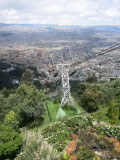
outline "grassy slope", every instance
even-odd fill
[[[56,115],[59,108],[59,104],[60,106],[59,102],[58,104],[55,104],[51,101],[50,101],[46,104],[48,104],[48,107],[52,121],[52,122],[55,121],[56,121]],[[44,119],[44,123],[43,124],[51,123],[50,122],[48,114],[47,110],[47,108],[45,114]],[[46,106],[45,105],[45,107],[46,107]]]
[[[53,122],[57,121],[56,117],[58,110],[60,106],[60,104],[59,103],[55,104],[51,101],[50,101],[46,104],[48,104],[48,107],[52,121]],[[68,116],[74,116],[76,114],[78,113],[75,113],[73,109],[71,109],[71,108],[67,110],[63,108],[63,109],[67,115]],[[43,124],[44,125],[50,123],[50,122],[47,110],[46,111],[44,117],[45,118]],[[81,111],[81,109],[77,103],[76,102],[76,107],[80,109]]]

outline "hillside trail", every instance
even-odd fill
[[[77,145],[78,135],[74,134],[72,134],[72,136],[73,140],[68,142],[67,146],[65,147],[64,152],[66,152],[67,155],[71,154],[69,158],[67,159],[70,160],[76,160],[77,159],[77,155],[76,154],[72,154],[75,150]]]

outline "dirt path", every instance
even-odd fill
[[[68,142],[68,143],[64,150],[65,151],[67,155],[71,154],[75,151],[77,143],[78,136],[74,134],[72,135],[73,139],[73,140]],[[68,160],[76,160],[77,159],[77,155],[74,154],[70,156]]]

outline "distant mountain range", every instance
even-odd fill
[[[14,25],[21,26],[35,26],[50,27],[62,27],[73,28],[77,27],[78,28],[85,28],[83,27],[88,28],[106,28],[113,29],[120,28],[120,26],[108,25],[96,25],[92,26],[80,25],[64,25],[50,24],[16,24],[12,23],[10,24],[4,23],[0,23],[0,26],[16,26]]]

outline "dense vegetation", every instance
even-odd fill
[[[101,115],[102,117],[102,119],[105,120],[113,124],[119,124],[120,116],[120,97],[119,99],[120,91],[119,93],[120,87],[120,79],[115,80],[110,82],[98,83],[91,83],[83,82],[79,84],[78,89],[79,87],[77,94],[75,92],[75,95],[79,103],[84,109],[86,111],[90,113],[92,113],[92,115],[98,119],[101,119]],[[103,116],[104,113],[104,118]]]
[[[9,126],[1,125],[0,126],[0,159],[2,160],[11,158],[9,159],[12,159],[16,157],[16,154],[18,154],[22,146],[22,139],[20,135],[10,127]]]
[[[30,70],[25,69],[24,71],[14,74],[19,75],[19,85],[12,87],[5,84],[3,85],[4,79],[6,79],[6,75],[2,77],[0,94],[0,159],[4,160],[6,159],[13,160],[16,156],[16,160],[33,160],[37,157],[38,159],[42,159],[55,160],[60,159],[62,160],[67,159],[71,156],[63,152],[65,148],[69,141],[72,141],[74,135],[78,136],[76,144],[76,148],[72,154],[76,155],[78,160],[87,160],[85,159],[97,160],[95,155],[96,151],[103,152],[107,153],[100,159],[106,160],[105,157],[106,155],[107,159],[114,158],[120,158],[119,152],[115,150],[114,144],[107,139],[105,139],[105,136],[109,137],[113,137],[120,141],[120,126],[119,128],[120,120],[120,79],[115,80],[110,82],[98,83],[94,77],[89,77],[86,82],[70,82],[71,86],[72,95],[76,103],[78,109],[81,111],[80,114],[76,113],[70,106],[66,105],[62,108],[66,112],[67,116],[57,120],[56,118],[57,112],[59,108],[61,97],[60,92],[53,100],[47,96],[42,89],[48,89],[48,94],[54,91],[56,87],[57,83],[47,83],[42,86],[39,82],[36,86],[33,81],[33,77]],[[99,123],[95,126],[93,126],[93,121]],[[100,122],[104,122],[106,124],[101,125]],[[95,131],[96,135],[91,134]],[[46,109],[45,103],[48,104]],[[84,142],[86,139],[89,143]],[[3,67],[9,67],[8,65]],[[36,70],[34,74],[37,74]],[[50,121],[54,121],[51,124]]]
[[[108,133],[108,131],[105,133],[97,136],[97,135],[92,134],[92,130],[94,130],[94,132],[97,132],[97,133],[101,131],[102,132],[102,130],[99,129],[99,131],[98,131],[98,127],[97,128],[92,125],[92,121],[94,120],[90,117],[88,115],[86,116],[84,112],[83,114],[74,117],[63,119],[60,121],[59,122],[51,123],[51,124],[46,125],[40,129],[38,129],[36,131],[29,133],[30,135],[25,138],[29,137],[30,140],[28,142],[31,142],[28,144],[25,145],[25,149],[24,149],[26,152],[18,155],[18,158],[16,158],[16,160],[21,160],[22,159],[24,160],[26,158],[26,159],[33,159],[35,158],[38,157],[38,159],[43,158],[46,159],[46,157],[50,157],[48,159],[51,160],[51,156],[52,156],[53,160],[66,160],[70,158],[71,154],[65,154],[65,150],[64,150],[66,146],[69,143],[70,140],[72,142],[74,137],[77,136],[76,147],[74,151],[72,152],[72,155],[76,155],[76,159],[78,159],[78,160],[86,160],[87,159],[93,160],[93,159],[98,160],[99,159],[100,160],[101,159],[96,157],[98,151],[104,155],[102,156],[102,160],[110,159],[114,157],[115,158],[119,159],[120,158],[120,155],[119,152],[114,148],[114,145],[112,141],[105,138],[106,133]],[[115,134],[120,134],[120,130],[118,129],[118,132],[116,133],[114,132],[114,136],[115,136]],[[51,150],[49,151],[49,148],[51,146]],[[40,144],[42,141],[43,140],[43,144]],[[40,150],[42,146],[42,152]],[[48,142],[50,146],[48,147]],[[109,137],[113,135],[109,135]],[[48,150],[45,149],[48,148]],[[51,155],[51,152],[52,152],[52,155]],[[24,134],[26,134],[26,132]],[[44,143],[46,143],[45,145]],[[26,149],[28,150],[26,151]],[[29,153],[29,151],[31,152]],[[112,130],[113,128],[111,129]],[[39,147],[39,150],[38,147]],[[28,158],[29,155],[29,158]]]

